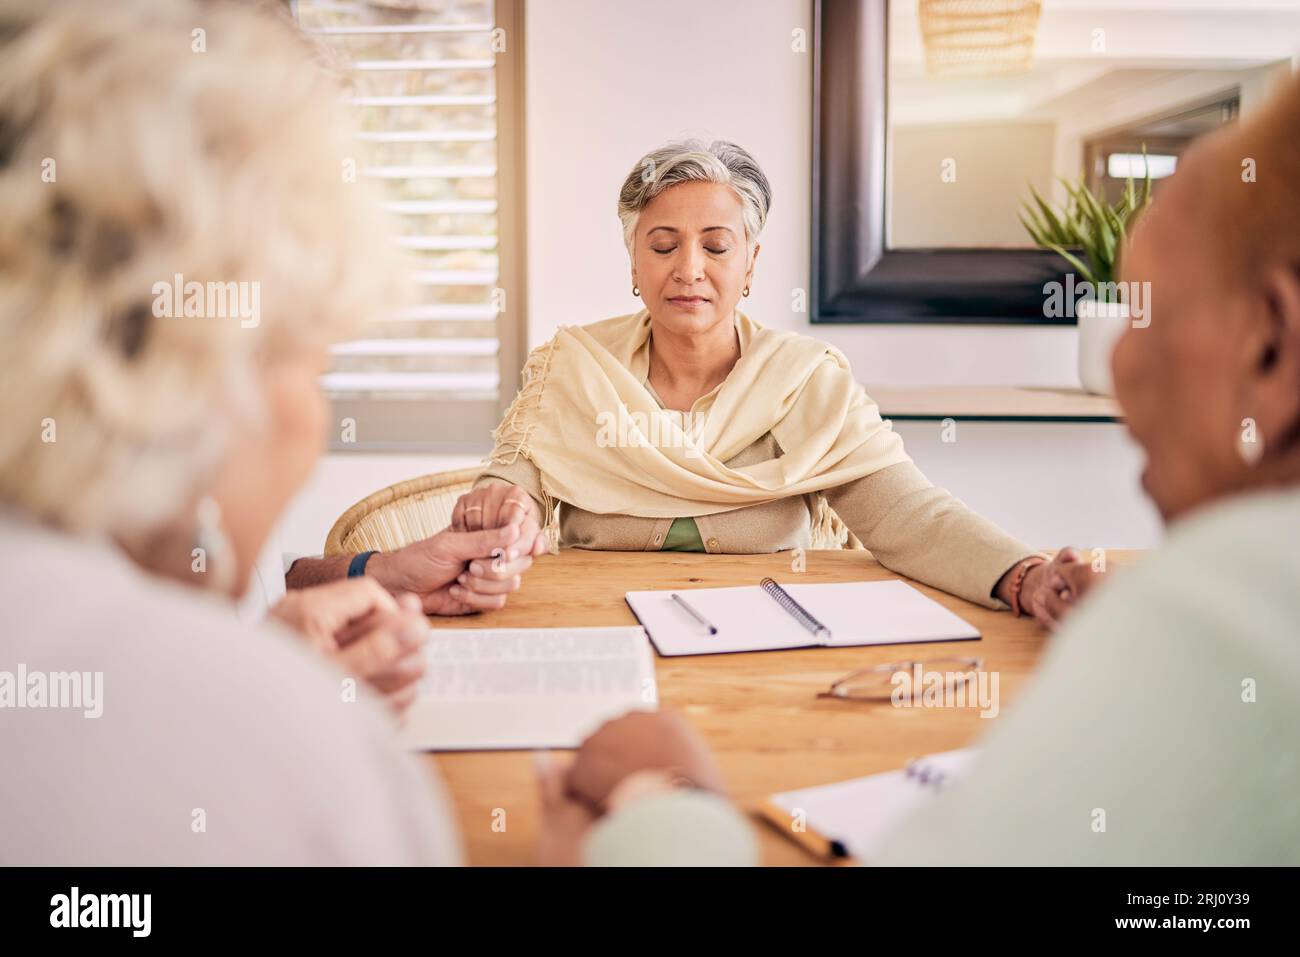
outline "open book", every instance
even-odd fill
[[[756,586],[628,592],[625,599],[661,655],[670,656],[770,650],[817,646],[848,646],[980,639],[977,628],[900,580],[845,583],[781,585],[769,578]]]
[[[574,748],[603,722],[633,709],[654,710],[658,703],[652,652],[641,627],[575,627],[571,628],[432,629],[427,647],[428,667],[417,698],[406,713],[400,738],[407,749],[430,751],[553,748]]]

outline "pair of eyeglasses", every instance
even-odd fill
[[[890,700],[900,682],[894,677],[900,673],[910,673],[915,686],[923,680],[931,681],[930,676],[938,673],[945,693],[973,680],[984,663],[984,658],[966,657],[945,657],[925,660],[907,660],[879,665],[853,672],[832,683],[827,691],[818,693],[818,697],[868,701]]]

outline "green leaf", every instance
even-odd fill
[[[1085,280],[1095,286],[1096,280],[1092,270],[1082,261],[1076,256],[1064,248],[1058,245],[1053,245],[1049,247],[1068,261]]]
[[[1033,225],[1027,220],[1024,211],[1017,214],[1020,221],[1035,244],[1041,247],[1049,245],[1049,241],[1042,231],[1041,226]],[[1029,211],[1029,215],[1032,216],[1032,211]]]
[[[1121,213],[1107,205],[1103,207],[1103,211],[1106,217],[1107,224],[1115,237],[1117,245],[1122,243],[1125,233],[1125,222]]]
[[[1118,249],[1119,239],[1111,229],[1104,215],[1095,221],[1097,222],[1095,227],[1100,239],[1100,250],[1098,259],[1094,262],[1097,273],[1105,279],[1112,278]]]
[[[1085,188],[1080,190],[1080,196],[1091,222],[1091,233],[1092,245],[1089,251],[1089,257],[1098,273],[1108,277],[1114,261],[1116,246],[1116,237],[1111,230],[1101,203],[1090,191]]]
[[[1083,194],[1082,177],[1079,182],[1073,182],[1062,179],[1060,181],[1066,190],[1070,198],[1070,217],[1072,225],[1073,234],[1076,238],[1085,236],[1090,233],[1089,222],[1089,212]]]
[[[1150,174],[1149,163],[1146,162],[1147,152],[1145,142],[1142,145],[1142,152],[1144,159],[1145,174],[1144,193],[1142,205],[1144,208],[1150,200],[1152,188],[1152,180]]]
[[[1142,210],[1144,205],[1138,203],[1137,207],[1124,209],[1120,216],[1124,232],[1126,236],[1133,221]]]
[[[1070,244],[1074,238],[1062,223],[1050,205],[1042,197],[1030,183],[1031,194],[1040,211],[1047,226],[1047,234],[1049,238],[1056,242],[1064,244]]]

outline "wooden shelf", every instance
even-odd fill
[[[1078,389],[1065,389],[995,386],[868,387],[867,392],[879,405],[882,417],[897,420],[939,420],[950,418],[956,420],[1002,422],[1116,422],[1123,420],[1118,405],[1111,397],[1091,395]]]

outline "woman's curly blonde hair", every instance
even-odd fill
[[[403,299],[400,262],[376,198],[358,178],[345,175],[357,154],[356,131],[341,100],[341,83],[287,18],[257,4],[54,0],[37,4],[6,1],[0,9],[0,410],[0,503],[81,533],[124,536],[156,529],[192,503],[221,461],[233,429],[259,427],[261,373],[268,360],[322,347],[346,335],[356,322],[388,312]],[[261,321],[157,316],[154,286],[180,275],[186,282],[259,284]]]

